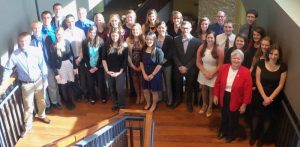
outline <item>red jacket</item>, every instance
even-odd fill
[[[237,73],[232,85],[231,92],[230,105],[229,107],[231,112],[236,111],[239,109],[242,104],[249,104],[251,103],[252,93],[252,80],[251,75],[249,69],[246,68],[242,66],[240,66]],[[218,77],[217,78],[215,82],[214,91],[214,96],[217,96],[220,100],[220,104],[223,108],[223,102],[224,94],[226,86],[227,78],[230,66],[230,64],[224,64],[219,71]]]

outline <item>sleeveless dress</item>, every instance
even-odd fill
[[[206,50],[203,57],[202,58],[203,67],[208,71],[212,71],[216,69],[217,67],[217,59],[213,58],[212,54],[211,53],[212,50],[206,49]],[[215,82],[217,75],[215,75],[212,79],[208,80],[200,70],[199,72],[197,81],[202,85],[205,85],[210,87],[214,87]]]
[[[134,47],[132,49],[132,61],[133,65],[135,65],[137,67],[141,66],[140,65],[142,50],[138,48]],[[132,76],[140,76],[141,74],[141,72],[134,71],[132,68],[130,68]]]
[[[156,73],[151,81],[147,81],[143,78],[142,82],[143,88],[144,89],[146,89],[154,91],[162,91],[163,86],[162,85],[162,78],[161,69],[157,74]],[[151,53],[142,52],[142,61],[144,65],[144,69],[147,75],[151,74],[154,70],[158,63],[153,62],[151,58]]]

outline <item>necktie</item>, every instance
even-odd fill
[[[225,51],[226,52],[229,48],[229,36],[226,36],[225,49],[224,47]]]
[[[61,21],[57,20],[57,28],[60,27],[60,22]]]
[[[248,41],[250,41],[252,37],[252,25],[249,26],[248,35]]]

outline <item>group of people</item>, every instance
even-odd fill
[[[25,111],[25,135],[31,128],[34,97],[36,99],[38,108],[38,118],[44,122],[50,123],[44,112],[50,112],[51,106],[61,110],[62,99],[68,109],[75,109],[73,99],[80,101],[84,98],[94,105],[98,99],[103,103],[108,102],[108,88],[113,102],[112,111],[126,107],[125,92],[126,81],[130,82],[130,89],[136,93],[136,105],[146,102],[144,110],[155,111],[160,100],[165,99],[168,107],[175,108],[185,99],[188,112],[193,112],[194,97],[201,91],[202,103],[199,113],[210,117],[213,113],[213,104],[221,106],[221,125],[219,131],[218,138],[226,137],[228,143],[234,139],[240,113],[247,112],[247,117],[251,118],[249,122],[251,130],[250,137],[251,146],[258,140],[257,145],[261,146],[265,137],[277,113],[279,102],[282,97],[287,71],[287,67],[282,61],[282,52],[279,46],[272,43],[270,37],[266,35],[264,29],[256,24],[257,10],[251,9],[246,12],[247,23],[241,26],[238,35],[233,34],[234,23],[226,20],[226,13],[218,10],[215,23],[210,24],[210,20],[206,17],[200,18],[197,31],[192,30],[192,23],[183,19],[182,13],[174,10],[170,19],[167,23],[159,20],[155,9],[148,10],[145,24],[136,23],[136,13],[132,10],[128,10],[124,21],[121,20],[119,14],[111,14],[107,24],[101,13],[96,13],[92,21],[87,18],[87,12],[85,8],[79,8],[77,13],[78,21],[72,13],[63,17],[61,4],[57,3],[53,5],[54,16],[50,11],[43,11],[41,15],[42,22],[33,21],[31,25],[32,34],[24,32],[18,36],[18,48],[12,54],[5,68],[3,84],[12,72],[13,67],[17,68],[18,78],[21,83],[22,94]],[[98,90],[100,94],[98,98],[97,94]]]

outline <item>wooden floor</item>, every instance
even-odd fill
[[[249,128],[244,127],[242,119],[240,123],[243,126],[238,131],[241,137],[236,139],[230,144],[225,143],[225,140],[218,140],[216,137],[220,119],[220,113],[218,109],[214,109],[214,113],[210,119],[203,115],[198,114],[199,108],[195,104],[193,113],[187,112],[184,102],[174,110],[166,107],[164,102],[160,102],[158,109],[154,112],[155,128],[154,146],[157,147],[225,147],[240,147],[249,146]],[[52,120],[50,126],[34,120],[32,131],[24,138],[20,139],[16,146],[19,147],[39,147],[58,139],[78,131],[99,122],[104,119],[109,118],[116,114],[111,111],[111,100],[106,105],[98,102],[94,105],[84,102],[76,103],[76,109],[71,111],[66,109],[65,107],[61,110],[52,109],[52,113],[47,116]],[[133,101],[129,103],[129,109],[142,109],[144,104],[136,105]],[[271,147],[275,145],[267,145]]]

